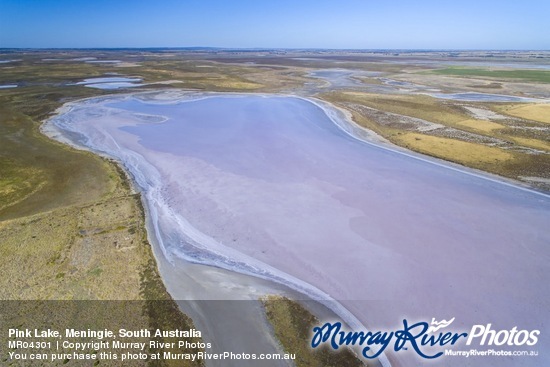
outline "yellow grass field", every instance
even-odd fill
[[[468,166],[479,168],[488,164],[500,164],[506,161],[513,159],[513,154],[501,149],[463,141],[441,137],[426,135],[412,132],[398,135],[394,137],[400,144],[422,153],[453,161]]]
[[[550,104],[530,104],[526,105],[519,105],[507,106],[502,108],[501,112],[512,116],[531,120],[546,123],[550,123]]]
[[[505,126],[497,123],[485,120],[467,119],[466,120],[460,121],[456,123],[457,125],[466,127],[466,128],[479,131],[480,132],[489,133],[494,131],[500,129],[504,128]]]

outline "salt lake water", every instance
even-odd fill
[[[69,141],[121,160],[143,192],[164,256],[224,268],[282,282],[313,297],[331,296],[373,330],[396,329],[406,316],[415,322],[455,318],[454,328],[468,330],[475,323],[492,323],[496,329],[541,329],[539,345],[549,345],[550,293],[550,197],[484,175],[356,139],[339,128],[334,119],[345,119],[331,108],[306,99],[287,96],[211,94],[195,95],[150,93],[85,100],[73,104],[51,121]],[[497,359],[484,359],[485,366],[532,366],[550,358]],[[445,359],[447,366],[459,366],[463,359]]]
[[[89,78],[75,84],[84,86],[98,89],[111,90],[123,88],[127,88],[136,87],[144,85],[144,84],[139,83],[143,80],[140,78],[116,77],[99,77],[95,78]]]
[[[468,92],[464,93],[441,93],[429,94],[435,98],[447,99],[462,101],[483,102],[546,102],[546,100],[531,98],[521,97],[506,95],[495,94],[481,93]]]

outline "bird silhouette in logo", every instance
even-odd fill
[[[429,333],[431,332],[435,332],[450,325],[455,319],[455,317],[454,317],[448,321],[446,320],[436,321],[435,318],[432,318],[431,326],[428,328],[427,332]]]

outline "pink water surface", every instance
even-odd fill
[[[337,300],[367,326],[375,330],[400,327],[403,317],[415,322],[455,318],[454,330],[470,331],[471,325],[491,323],[495,329],[539,329],[541,334],[537,349],[541,352],[550,345],[550,286],[550,200],[548,196],[357,140],[340,130],[319,106],[299,98],[275,96],[237,96],[216,95],[197,99],[163,102],[134,97],[82,104],[59,117],[59,126],[77,133],[76,137],[87,146],[120,159],[134,175],[154,208],[166,256],[182,256],[191,260],[269,276],[271,268],[278,270],[277,281],[300,279]],[[488,358],[473,365],[498,366],[534,366],[550,360],[548,355],[537,358]],[[440,365],[464,366],[464,359],[450,359]],[[406,359],[395,357],[394,363],[407,365]]]

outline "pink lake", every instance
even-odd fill
[[[371,330],[399,329],[404,318],[418,322],[456,318],[453,329],[468,332],[473,324],[492,324],[494,329],[541,330],[537,348],[541,354],[550,344],[550,229],[550,196],[477,173],[356,139],[339,128],[333,119],[344,118],[329,108],[298,97],[267,95],[208,95],[167,98],[153,98],[137,94],[77,102],[51,121],[69,140],[121,161],[143,192],[164,256],[250,274],[290,286],[314,298],[331,297]],[[478,366],[538,366],[550,363],[549,354],[533,358],[489,358],[474,361]],[[462,366],[470,360],[449,357],[431,365]],[[397,355],[389,358],[395,366],[423,360]],[[463,345],[454,349],[471,349]]]

